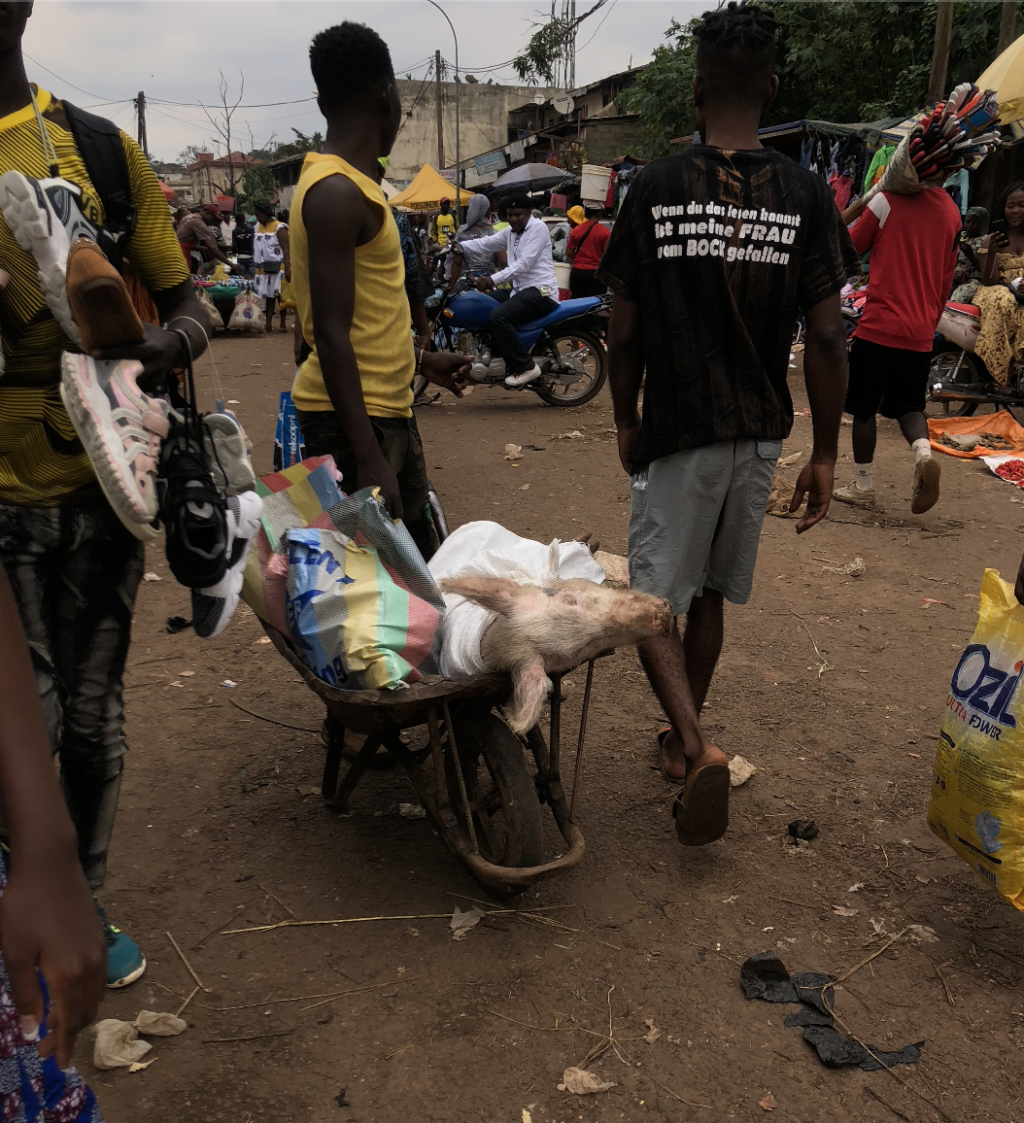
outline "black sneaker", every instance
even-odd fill
[[[172,414],[170,431],[160,449],[159,476],[160,515],[166,530],[166,555],[173,575],[183,585],[192,589],[206,588],[217,584],[224,576],[229,564],[226,498],[217,488],[202,439],[187,422]]]

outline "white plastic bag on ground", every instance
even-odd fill
[[[583,543],[554,541],[548,545],[521,537],[494,522],[478,521],[461,526],[448,537],[428,564],[431,575],[439,584],[442,579],[468,575],[510,578],[520,583],[544,587],[556,581],[580,578],[602,584],[606,574]],[[445,593],[446,607],[443,646],[441,656],[441,674],[447,678],[463,678],[487,672],[480,655],[480,639],[497,614],[459,596]]]

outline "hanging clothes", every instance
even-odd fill
[[[829,178],[829,185],[832,190],[838,209],[842,212],[848,206],[852,192],[852,181],[849,172],[837,172],[832,173]]]
[[[863,188],[864,192],[874,185],[881,176],[896,150],[896,145],[884,145],[876,151],[869,165],[865,176]]]

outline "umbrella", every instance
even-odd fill
[[[1024,36],[1021,36],[997,57],[978,79],[976,85],[981,89],[995,89],[1000,110],[1000,122],[1005,124],[1024,119]]]
[[[516,188],[528,190],[542,190],[571,178],[571,173],[545,163],[526,163],[503,174],[495,182],[492,188],[504,191]]]

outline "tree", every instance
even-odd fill
[[[534,84],[542,80],[547,85],[560,85],[567,87],[573,84],[575,76],[574,56],[576,35],[579,27],[584,21],[607,4],[610,0],[596,0],[589,9],[574,17],[565,14],[556,16],[552,5],[552,17],[532,35],[525,50],[512,61],[513,68],[522,81]]]
[[[178,154],[178,163],[188,167],[198,162],[198,157],[200,153],[207,150],[195,145],[188,145]]]
[[[220,75],[219,92],[221,108],[213,113],[204,105],[202,107],[225,147],[227,160],[229,195],[234,197],[236,193],[236,184],[244,172],[244,167],[237,173],[232,157],[232,119],[240,104],[244,93],[244,75],[240,70],[240,87],[237,99],[231,104],[228,95],[228,85],[221,70]]]
[[[772,7],[779,25],[776,69],[780,78],[780,94],[766,115],[765,125],[809,118],[844,123],[904,118],[924,107],[931,62],[936,6],[934,0],[904,3],[888,0],[865,3],[854,0],[777,0]],[[697,20],[683,26],[673,21],[666,33],[667,43],[655,49],[653,62],[639,75],[634,86],[620,95],[620,104],[628,111],[641,114],[642,151],[649,156],[665,155],[670,139],[691,133],[694,126],[691,98],[696,49],[694,37]],[[948,79],[950,89],[961,81],[975,80],[996,55],[1002,5],[996,0],[964,0],[955,4]],[[1024,4],[1018,2],[1018,21]]]

